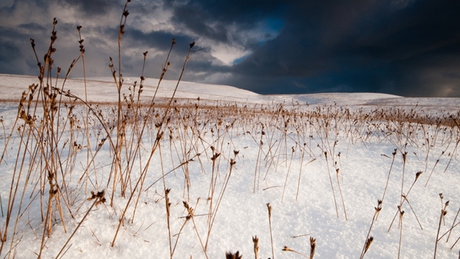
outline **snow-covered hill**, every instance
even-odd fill
[[[460,173],[460,156],[458,152],[460,140],[460,98],[411,98],[375,93],[339,93],[265,96],[228,86],[181,82],[175,98],[188,100],[172,107],[136,108],[125,106],[119,118],[115,105],[93,105],[91,113],[78,101],[76,106],[62,105],[52,120],[46,119],[43,106],[19,107],[24,113],[17,121],[18,101],[23,91],[39,80],[33,76],[0,75],[0,106],[0,150],[2,154],[0,165],[0,237],[4,237],[0,258],[96,258],[224,258],[225,252],[238,250],[246,258],[254,258],[254,237],[258,236],[258,258],[294,258],[309,257],[311,240],[316,239],[315,258],[385,258],[457,258],[460,250]],[[87,80],[88,100],[94,102],[116,102],[116,87],[110,78],[92,78]],[[64,89],[84,98],[84,80],[68,79]],[[157,84],[155,78],[144,81],[143,103],[150,100]],[[157,97],[170,97],[177,82],[163,81]],[[125,78],[124,94],[128,94],[135,78]],[[117,118],[124,121],[117,125]]]

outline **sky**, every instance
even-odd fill
[[[122,75],[136,77],[142,76],[143,52],[148,51],[145,77],[159,77],[162,67],[173,38],[177,40],[170,58],[171,65],[167,73],[167,79],[178,79],[190,42],[197,42],[182,79],[196,82],[231,85],[263,94],[291,94],[329,92],[376,92],[418,97],[460,97],[460,20],[458,16],[460,1],[454,0],[435,1],[431,0],[352,0],[348,1],[336,0],[315,1],[307,0],[235,0],[231,1],[211,0],[133,0],[127,7],[129,13],[122,41]],[[55,64],[66,71],[71,63],[79,54],[78,33],[76,27],[80,24],[85,52],[85,70],[87,76],[110,77],[109,56],[118,61],[117,37],[124,0],[1,0],[0,5],[0,73],[38,75],[36,60],[30,45],[30,38],[34,38],[39,58],[43,57],[49,45],[53,18],[58,19]],[[80,61],[72,70],[71,77],[82,77],[83,65]]]

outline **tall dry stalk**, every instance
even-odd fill
[[[274,259],[274,244],[273,239],[272,222],[272,208],[269,202],[268,204],[267,202],[266,207],[267,205],[268,215],[269,226],[270,236],[271,249],[272,255],[272,259]]]
[[[378,200],[377,207],[374,207],[375,211],[367,234],[363,248],[361,252],[360,259],[364,258],[364,257],[370,246],[374,238],[371,236],[370,236],[374,223],[378,217],[379,214],[382,208],[382,201],[380,200]]]
[[[399,211],[399,231],[400,229],[399,236],[398,254],[398,259],[400,258],[401,250],[402,246],[402,242],[403,224],[403,219],[404,211],[400,209],[402,208],[400,206],[398,207]]]
[[[348,218],[346,208],[345,202],[342,191],[340,183],[339,175],[339,171],[340,171],[338,167],[336,170],[336,178],[341,199],[342,203],[343,210],[345,219],[348,220]]]
[[[338,205],[337,206],[336,196],[332,179],[331,173],[329,168],[328,153],[326,152],[324,152],[324,155],[326,160],[327,168],[329,179],[330,184],[333,196],[333,199],[336,212],[337,218],[339,218]]]
[[[290,170],[292,163],[293,157],[295,152],[295,148],[293,146],[291,149],[291,153],[290,160],[286,175],[283,187],[282,195],[281,200],[282,203],[284,199],[284,196],[287,184],[290,171]]]
[[[254,258],[257,259],[258,259],[259,245],[259,238],[257,236],[253,236],[255,237],[252,237],[253,244],[254,246],[253,251],[254,249]]]
[[[265,136],[264,126],[262,123],[261,128],[261,133],[259,143],[259,148],[258,150],[256,162],[254,176],[254,183],[253,190],[254,194],[259,188],[260,174],[260,159],[262,151],[263,145],[264,145],[263,138],[264,134]]]
[[[434,257],[432,258],[436,259],[437,257],[437,253],[438,243],[440,240],[439,235],[442,223],[446,214],[447,214],[447,206],[449,205],[449,201],[446,201],[441,209],[439,220],[436,237],[434,251]],[[443,197],[440,193],[441,203],[441,205],[443,201]]]
[[[315,254],[316,248],[316,239],[312,237],[310,237],[310,257],[308,258],[313,259]]]

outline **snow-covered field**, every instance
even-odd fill
[[[1,216],[0,225],[2,244],[0,258],[123,258],[224,258],[226,252],[240,252],[244,258],[254,258],[254,236],[258,237],[258,258],[309,258],[311,237],[316,239],[314,258],[360,258],[367,240],[372,240],[363,258],[458,258],[460,250],[460,216],[460,157],[458,153],[460,138],[460,98],[406,98],[387,94],[352,93],[264,96],[227,86],[181,82],[171,106],[167,103],[176,85],[176,81],[164,81],[160,86],[153,106],[149,106],[158,82],[153,79],[145,80],[139,106],[136,95],[140,85],[131,86],[137,78],[125,78],[123,92],[127,98],[118,124],[117,93],[114,82],[106,78],[93,78],[87,81],[88,100],[91,110],[80,101],[58,95],[51,109],[34,101],[42,99],[39,87],[30,102],[28,91],[18,109],[22,92],[38,81],[37,77],[0,75],[0,117],[0,146],[2,154],[0,169]],[[85,99],[84,80],[73,79],[66,82],[63,90]],[[134,102],[129,101],[130,88]],[[18,120],[18,110],[24,114]]]

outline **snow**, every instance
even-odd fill
[[[84,128],[75,131],[74,140],[83,147],[75,157],[74,167],[65,176],[73,218],[68,211],[64,210],[65,231],[59,214],[53,213],[53,233],[45,239],[42,258],[111,258],[170,258],[170,250],[176,245],[173,258],[223,258],[225,253],[239,251],[246,258],[254,258],[252,237],[259,237],[259,259],[272,257],[272,250],[267,203],[272,207],[271,220],[275,258],[302,258],[297,253],[282,251],[284,246],[309,256],[311,236],[316,239],[315,258],[359,258],[371,225],[370,235],[374,238],[364,258],[398,258],[432,258],[440,225],[437,258],[457,258],[460,248],[457,212],[460,208],[459,142],[460,132],[452,120],[459,122],[460,100],[456,98],[412,98],[376,93],[343,93],[265,96],[228,86],[181,82],[175,97],[178,110],[171,110],[169,123],[160,145],[153,154],[141,192],[134,192],[133,201],[129,198],[155,143],[157,128],[150,123],[141,141],[141,157],[135,160],[126,195],[122,198],[119,181],[111,205],[112,183],[110,176],[113,154],[107,140],[85,174],[89,162]],[[33,258],[40,253],[44,224],[41,218],[40,197],[42,193],[44,207],[48,203],[49,185],[41,193],[37,188],[37,179],[47,180],[36,172],[43,162],[38,162],[29,170],[32,154],[26,154],[25,168],[19,186],[1,257]],[[1,231],[5,233],[8,202],[17,154],[25,144],[15,129],[7,146],[8,133],[24,123],[21,119],[14,127],[19,98],[29,85],[38,82],[37,77],[0,75],[1,116],[0,146],[2,151],[6,146],[6,154],[0,165],[0,190],[2,206]],[[109,118],[117,98],[115,86],[111,78],[92,78],[87,81],[88,99]],[[97,132],[103,132],[94,115],[90,115],[91,151],[95,152],[101,137],[97,137]],[[64,88],[83,98],[85,82],[81,79],[69,79]],[[143,103],[149,103],[157,85],[157,79],[148,79],[144,82]],[[176,86],[176,81],[163,81],[158,91],[158,98],[169,98]],[[107,201],[91,208],[90,191],[103,191]],[[171,242],[170,249],[165,203],[165,187],[169,189]],[[78,119],[77,124],[83,127],[86,114],[84,105],[78,105],[73,112]],[[388,178],[388,186],[378,218],[372,223],[378,200],[382,200]],[[69,149],[67,145],[61,151],[63,166],[71,162]],[[130,203],[114,245],[113,240],[124,209]],[[123,92],[129,94],[128,87],[138,78],[125,78]],[[439,226],[440,213],[446,201],[450,201],[445,217]],[[194,217],[188,220],[184,200],[194,209]],[[408,199],[401,207],[404,212],[401,222],[397,206],[402,202],[401,193]],[[60,147],[72,136],[67,128],[60,139]],[[390,119],[380,114],[398,114],[407,120]],[[30,173],[29,183],[24,181],[26,172]],[[162,114],[165,109],[156,109],[154,113]],[[128,126],[127,137],[135,128]],[[424,172],[413,182],[418,171]],[[389,231],[394,215],[398,216]],[[84,174],[88,180],[78,181]],[[215,221],[210,228],[209,217]],[[436,118],[444,119],[432,125]],[[213,187],[215,196],[209,197]],[[447,240],[451,226],[455,226]],[[15,225],[19,209],[21,214]],[[207,239],[206,254],[203,248]]]

